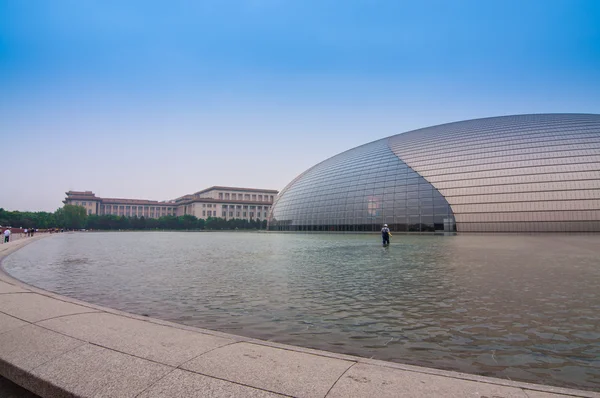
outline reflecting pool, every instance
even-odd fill
[[[390,248],[381,248],[378,235],[344,235],[229,232],[114,232],[61,234],[35,242],[5,259],[2,266],[12,275],[35,286],[89,302],[175,322],[272,341],[385,360],[524,381],[593,390],[600,390],[600,235],[493,235],[417,236],[394,235]]]

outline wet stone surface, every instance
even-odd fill
[[[2,265],[14,276],[39,287],[96,304],[185,324],[283,343],[366,357],[529,382],[585,389],[600,390],[600,272],[600,235],[511,235],[408,236],[395,234],[390,248],[381,248],[378,235],[314,235],[258,233],[112,233],[65,234],[37,241],[6,258]]]

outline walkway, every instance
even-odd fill
[[[90,397],[101,396],[150,398],[157,397],[360,397],[499,397],[548,398],[569,396],[586,397],[600,397],[597,393],[536,385],[392,363],[266,342],[172,323],[125,313],[53,294],[24,284],[0,272],[0,374],[42,397]],[[29,242],[43,238],[39,236],[0,245],[0,259]]]

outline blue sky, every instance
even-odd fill
[[[92,190],[99,196],[167,200],[214,185],[224,185],[280,189],[305,169],[346,149],[407,130],[471,118],[526,113],[565,112],[600,113],[600,1],[592,1],[359,1],[230,0],[210,1],[68,1],[0,0],[0,151],[3,168],[0,186],[0,207],[13,210],[54,210],[61,205],[65,190]]]

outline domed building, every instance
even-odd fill
[[[487,118],[444,124],[403,133],[369,143],[334,156],[308,169],[285,187],[277,197],[270,214],[269,228],[273,230],[312,231],[378,231],[385,222],[393,231],[420,232],[451,231],[468,232],[600,232],[600,114],[534,114]]]

